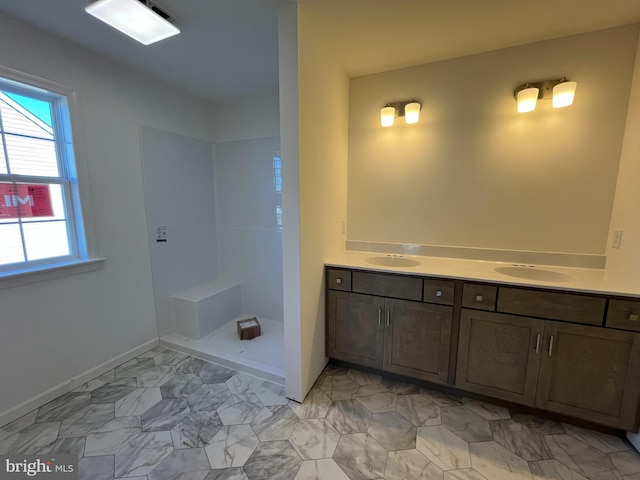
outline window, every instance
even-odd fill
[[[81,215],[76,171],[74,159],[69,110],[66,96],[40,87],[17,82],[12,79],[0,77],[0,277],[54,266],[63,265],[87,259],[87,251]]]

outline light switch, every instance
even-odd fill
[[[612,247],[618,249],[620,249],[623,230],[621,229],[615,229],[613,230],[612,243]]]

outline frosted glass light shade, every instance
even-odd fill
[[[567,82],[558,83],[553,89],[552,108],[561,108],[566,107],[572,105],[574,97],[577,84],[576,82]]]
[[[539,89],[534,87],[526,88],[518,92],[517,97],[517,112],[521,113],[528,112],[535,110],[536,105],[539,93]]]
[[[406,104],[404,112],[405,114],[405,124],[414,124],[418,122],[420,114],[420,107],[421,109],[420,103],[414,102]]]
[[[99,0],[85,7],[86,12],[141,43],[145,45],[151,44],[180,33],[178,28],[137,0]]]
[[[395,107],[383,107],[381,110],[381,125],[384,127],[388,127],[393,126],[394,122],[395,114]]]

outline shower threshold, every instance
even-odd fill
[[[259,317],[261,328],[261,336],[248,340],[240,340],[237,332],[236,319],[225,324],[201,339],[193,339],[177,334],[164,335],[160,340],[161,345],[207,360],[284,385],[284,337],[283,322],[275,321]],[[237,319],[248,318],[244,316]]]

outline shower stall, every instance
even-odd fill
[[[284,384],[284,344],[283,337],[281,169],[279,136],[211,143],[155,129],[143,127],[141,131],[144,182],[158,331],[162,345]],[[250,340],[240,340],[236,321],[254,317],[260,323],[261,335]]]

